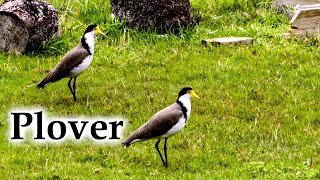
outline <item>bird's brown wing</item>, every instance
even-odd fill
[[[66,54],[62,59],[47,75],[41,82],[39,85],[42,84],[42,86],[44,86],[49,83],[57,81],[70,75],[70,71],[75,67],[79,65],[89,54],[87,50],[82,47],[80,43],[78,46],[77,46]]]
[[[175,103],[160,111],[150,118],[150,120],[145,124],[131,134],[123,143],[123,144],[127,144],[131,142],[136,139],[148,139],[160,136],[160,135],[164,134],[174,126],[182,116],[183,114],[180,106],[176,103]]]

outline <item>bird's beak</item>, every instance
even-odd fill
[[[199,99],[201,98],[199,96],[195,94],[194,90],[191,90],[189,94],[193,97],[195,97]]]
[[[105,35],[100,29],[98,25],[95,30],[97,34],[100,34]]]

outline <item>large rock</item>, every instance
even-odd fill
[[[160,31],[166,31],[173,27],[184,26],[189,24],[193,22],[193,18],[190,5],[189,0],[111,0],[112,12],[116,18],[120,18],[125,20],[130,27],[142,28],[153,27]]]

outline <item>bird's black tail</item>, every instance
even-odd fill
[[[46,81],[46,76],[36,87],[39,89],[41,89],[45,87],[48,83]]]
[[[131,142],[126,142],[126,141],[121,144],[126,148],[130,146],[131,144]]]

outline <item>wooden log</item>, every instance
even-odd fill
[[[8,1],[0,6],[0,25],[1,29],[0,34],[0,51],[15,51],[21,53],[28,51],[34,51],[41,47],[43,44],[54,36],[59,34],[58,17],[57,12],[53,6],[46,2],[39,1],[33,0],[14,0],[12,1]]]
[[[27,29],[24,25],[20,20],[13,16],[7,15],[1,15],[0,13],[0,51],[15,51],[20,53],[24,52],[28,42],[29,37],[29,33]]]
[[[295,15],[294,6],[299,5],[310,5],[319,4],[320,2],[320,0],[275,0],[272,5],[272,7],[280,8],[289,18],[291,18]]]
[[[297,6],[296,14],[295,14],[291,20],[291,27],[288,32],[288,33],[297,37],[301,37],[319,35],[320,29],[320,4],[315,4],[317,5],[309,5]]]
[[[308,5],[319,4],[320,2],[320,0],[275,0],[272,5],[272,6],[276,6],[291,5],[298,5],[296,4],[304,5]]]
[[[254,40],[253,38],[245,37],[224,37],[220,38],[206,39],[202,40],[202,44],[205,45],[207,45],[209,43],[215,45],[223,45],[221,44],[228,45],[252,45]]]
[[[129,27],[142,28],[154,27],[158,31],[163,32],[175,27],[180,26],[184,26],[194,22],[192,14],[189,0],[111,0],[112,12],[116,18],[124,19]]]

